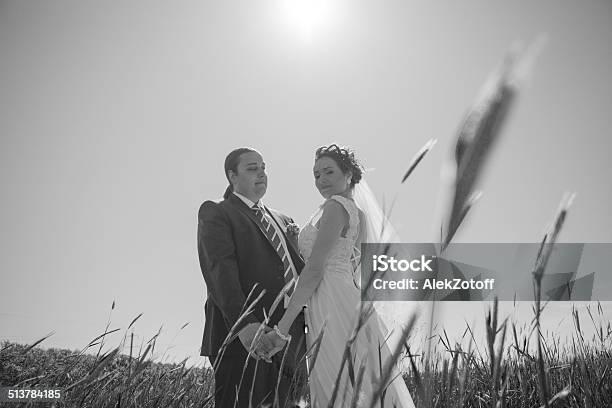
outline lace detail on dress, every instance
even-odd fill
[[[331,251],[324,268],[325,273],[331,271],[334,273],[348,273],[352,275],[355,268],[355,259],[359,250],[354,247],[359,234],[359,213],[356,204],[351,200],[341,196],[335,195],[328,199],[339,202],[345,209],[349,216],[349,226],[344,237],[340,237]],[[317,237],[318,231],[315,225],[320,218],[323,206],[322,204],[301,230],[298,237],[298,243],[300,251],[306,261],[310,257],[314,243]]]

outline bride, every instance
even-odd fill
[[[391,354],[385,342],[386,334],[376,312],[368,318],[355,339],[350,355],[355,374],[361,366],[365,368],[360,386],[352,389],[348,365],[342,363],[346,345],[357,324],[360,311],[360,291],[354,283],[354,261],[358,256],[361,243],[367,242],[368,226],[368,213],[361,210],[355,203],[354,191],[362,176],[362,169],[351,151],[333,144],[316,150],[313,172],[316,186],[325,201],[299,233],[299,248],[307,263],[301,273],[284,314],[277,326],[266,335],[276,347],[274,351],[280,350],[290,338],[287,334],[294,320],[305,304],[309,329],[306,340],[310,347],[324,329],[315,363],[309,374],[312,407],[327,407],[333,398],[335,406],[348,406],[355,397],[360,407],[369,404],[380,380],[380,367],[384,367]],[[401,375],[395,369],[391,376],[391,381],[384,394],[384,407],[415,407]],[[379,397],[373,406],[381,406]]]

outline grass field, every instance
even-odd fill
[[[598,304],[595,310],[588,309],[582,316],[575,309],[573,315],[575,329],[570,342],[562,347],[555,338],[542,339],[542,356],[532,352],[535,332],[518,329],[503,322],[498,325],[494,303],[484,324],[490,334],[488,350],[478,350],[469,346],[464,351],[457,344],[451,345],[445,335],[436,336],[433,340],[443,344],[446,351],[427,357],[425,343],[420,348],[412,347],[411,353],[420,356],[412,358],[411,369],[403,374],[417,407],[539,407],[545,392],[551,407],[607,407],[612,405],[612,330],[609,323],[601,320],[602,311]],[[4,386],[60,388],[63,394],[57,407],[191,407],[214,406],[212,399],[214,388],[212,369],[192,367],[187,369],[186,364],[164,364],[152,361],[150,355],[155,344],[155,338],[145,347],[132,355],[120,353],[122,349],[131,349],[128,341],[104,353],[90,353],[101,345],[102,337],[90,343],[88,350],[74,351],[59,349],[46,349],[4,342],[0,348],[0,384]],[[582,324],[595,324],[598,330],[596,335],[589,339],[583,337]],[[27,406],[26,403],[6,403],[11,407]],[[410,360],[405,353],[402,358]]]

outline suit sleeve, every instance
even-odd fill
[[[200,208],[198,216],[198,226],[197,235],[198,251],[201,270],[207,287],[209,296],[214,304],[219,308],[229,329],[237,322],[245,305],[246,297],[241,287],[234,243],[231,229],[227,218],[217,204],[211,201],[206,201]],[[236,331],[240,331],[246,324],[259,322],[252,314],[248,314],[241,322]]]

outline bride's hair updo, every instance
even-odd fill
[[[350,188],[353,189],[356,184],[361,180],[363,173],[363,168],[355,157],[354,152],[346,147],[342,147],[342,148],[335,144],[330,144],[332,145],[319,147],[315,153],[315,161],[323,157],[328,157],[333,159],[343,173],[351,173],[352,175],[350,184]]]

